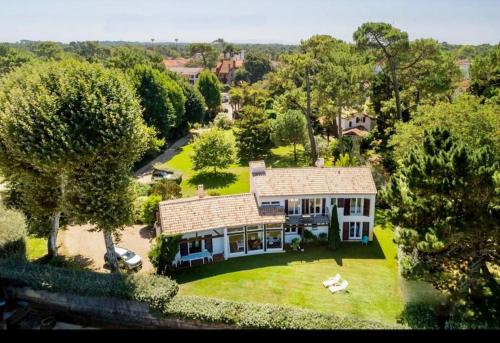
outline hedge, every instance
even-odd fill
[[[332,314],[327,314],[298,308],[266,304],[236,302],[205,297],[187,296],[177,295],[165,308],[163,313],[168,317],[178,318],[233,325],[240,328],[265,329],[402,329],[406,327],[399,325],[392,325],[374,321],[364,320],[352,317],[343,317]]]
[[[13,285],[48,291],[74,294],[82,296],[94,296],[115,297],[130,300],[134,300],[147,303],[152,310],[162,311],[168,303],[177,294],[178,286],[176,282],[166,277],[143,274],[107,274],[61,268],[47,265],[39,265],[16,259],[5,259],[0,261],[0,282],[6,282]]]

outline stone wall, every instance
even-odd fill
[[[150,313],[148,305],[140,302],[115,298],[82,296],[67,294],[50,292],[42,290],[35,290],[30,288],[10,287],[4,287],[8,298],[13,299],[26,301],[33,305],[55,314],[57,319],[72,319],[78,321],[85,320],[89,324],[99,327],[127,328],[158,329],[233,329],[234,327],[227,325],[206,323],[198,321],[171,318],[161,319],[157,318]]]

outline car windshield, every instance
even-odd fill
[[[126,253],[122,255],[122,257],[124,260],[128,260],[134,257],[136,255],[133,252],[129,251],[126,252]]]

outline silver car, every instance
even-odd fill
[[[142,262],[141,257],[130,250],[116,246],[115,247],[115,252],[117,256],[119,263],[129,270],[140,269],[142,266]],[[104,254],[104,259],[107,264],[108,260],[107,254]]]

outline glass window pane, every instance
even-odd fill
[[[198,241],[194,241],[190,242],[189,247],[189,253],[191,254],[199,252],[201,252],[201,242],[199,239]]]
[[[261,250],[263,249],[263,240],[262,242],[263,235],[263,231],[255,231],[251,232],[247,232],[247,247],[248,251]]]
[[[274,231],[267,231],[266,234],[266,239],[267,249],[274,249],[281,248],[282,246],[282,234],[281,230],[279,230]]]
[[[244,252],[244,234],[234,234],[228,236],[230,248],[230,253],[233,253]]]

